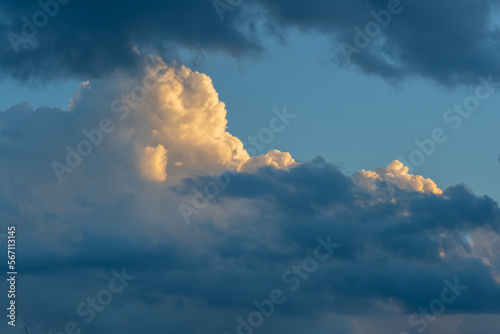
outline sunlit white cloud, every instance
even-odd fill
[[[371,189],[376,189],[376,181],[384,181],[393,184],[402,189],[411,190],[424,193],[442,194],[443,190],[439,189],[435,182],[429,178],[425,178],[422,176],[409,174],[409,168],[401,162],[397,160],[393,160],[386,168],[378,168],[374,171],[370,171],[362,170],[354,175],[354,178],[358,184],[362,185]]]
[[[255,170],[266,165],[286,169],[297,164],[289,153],[272,150],[266,154],[251,158],[245,149],[241,140],[227,131],[227,111],[224,103],[220,101],[211,79],[205,74],[193,71],[184,66],[169,66],[158,58],[153,58],[154,66],[149,68],[144,77],[124,83],[124,79],[118,76],[114,87],[122,87],[122,98],[114,101],[111,107],[112,111],[120,114],[123,119],[118,125],[121,141],[133,143],[134,147],[143,147],[135,150],[136,160],[141,174],[148,180],[162,182],[169,178],[177,179],[198,174],[218,172],[226,170],[245,171]],[[105,109],[104,98],[100,95],[95,95],[92,89],[93,83],[83,83],[70,102],[72,109],[78,108],[72,100],[80,100],[82,108],[86,108],[85,102],[95,103],[101,100]],[[159,147],[168,151],[168,159],[159,159]],[[153,162],[155,172],[148,165],[146,157],[154,153]],[[147,90],[137,83],[154,83],[154,88]],[[99,88],[102,83],[95,83]],[[157,148],[153,152],[149,148]]]
[[[150,146],[146,147],[137,146],[136,151],[138,162],[138,167],[141,174],[145,179],[152,181],[161,182],[166,180],[167,178],[166,168],[167,164],[167,151],[162,144],[157,145],[159,146],[153,147]]]

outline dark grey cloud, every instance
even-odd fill
[[[336,253],[336,258],[344,261],[331,266],[315,278],[315,285],[307,288],[315,294],[317,285],[327,289],[336,300],[324,296],[313,305],[298,309],[297,313],[320,311],[326,308],[348,313],[367,312],[377,299],[396,299],[409,312],[431,301],[439,295],[443,280],[447,277],[458,277],[474,292],[448,308],[450,312],[499,312],[494,299],[500,295],[500,285],[491,278],[491,270],[478,259],[470,259],[471,247],[463,235],[479,228],[498,234],[500,224],[500,211],[496,202],[488,197],[474,195],[466,186],[458,185],[446,189],[442,195],[426,194],[402,190],[382,181],[375,192],[368,191],[356,185],[350,177],[342,173],[334,166],[319,158],[312,162],[302,164],[288,172],[265,168],[254,174],[239,174],[232,176],[230,183],[222,192],[220,205],[229,208],[234,198],[247,199],[249,205],[256,214],[237,222],[242,226],[250,226],[254,229],[276,228],[289,241],[307,248],[317,235],[331,235],[343,245]],[[238,252],[239,242],[235,241],[230,247],[221,245],[220,247],[232,249],[235,261],[248,253],[248,247]],[[198,184],[191,179],[186,182],[187,189],[195,187],[201,189],[211,178],[200,178]],[[276,255],[265,255],[258,258],[274,259]],[[446,254],[445,258],[440,257],[441,250]]]
[[[499,31],[496,22],[498,0],[467,1],[437,0],[401,0],[400,5],[392,5],[396,14],[392,14],[390,22],[371,38],[367,47],[355,43],[356,33],[354,28],[359,27],[363,32],[368,22],[376,22],[371,12],[387,11],[389,5],[397,0],[343,1],[285,1],[249,0],[224,13],[224,21],[220,20],[212,1],[151,1],[146,4],[135,1],[73,1],[59,6],[58,13],[35,32],[29,42],[18,46],[19,52],[15,52],[7,36],[10,31],[22,36],[23,16],[32,23],[34,14],[42,10],[35,0],[34,1],[0,2],[0,31],[3,41],[0,45],[0,69],[3,76],[12,76],[19,79],[73,77],[83,80],[103,76],[117,69],[135,70],[145,58],[135,51],[135,47],[144,54],[159,53],[167,60],[180,59],[179,50],[186,49],[201,53],[222,52],[238,58],[255,56],[263,52],[263,40],[269,36],[284,36],[293,27],[314,34],[322,34],[332,39],[330,58],[341,65],[359,68],[365,73],[377,75],[389,80],[399,80],[413,76],[425,77],[447,85],[476,83],[479,75],[500,75],[500,64],[497,58]],[[341,42],[347,43],[360,50],[349,54],[350,66],[342,51]]]
[[[420,76],[432,79],[447,85],[477,82],[477,76],[490,74],[499,75],[500,64],[496,55],[499,50],[498,42],[499,32],[496,22],[495,14],[498,9],[498,1],[492,0],[471,2],[466,0],[455,1],[443,0],[434,1],[428,0],[413,1],[409,0],[393,1],[386,0],[352,1],[348,3],[340,1],[295,1],[293,5],[286,1],[277,1],[255,0],[264,6],[273,23],[282,27],[294,26],[303,30],[320,32],[331,36],[333,41],[333,60],[342,64],[348,63],[340,47],[340,43],[345,42],[361,51],[350,54],[350,61],[364,72],[381,76],[387,79],[396,80],[411,76]],[[388,23],[377,32],[369,22],[377,22],[371,13],[389,12],[387,6],[392,3],[399,4],[389,20],[382,18]],[[369,29],[373,29],[375,37],[366,36],[356,44],[355,39],[358,33],[353,29],[358,26],[365,35],[367,24]],[[369,46],[364,47],[365,40],[369,42]]]
[[[36,0],[14,2],[0,1],[0,35],[2,39],[0,46],[0,68],[3,76],[11,76],[24,80],[31,78],[41,78],[76,77],[83,80],[91,78],[101,77],[117,69],[135,70],[144,59],[133,48],[148,52],[159,52],[167,59],[175,58],[182,47],[194,50],[210,51],[214,50],[223,51],[234,56],[256,53],[260,50],[259,44],[252,40],[250,35],[240,31],[236,22],[237,16],[228,16],[224,22],[220,21],[210,1],[151,1],[147,3],[135,1],[84,1],[72,0],[65,4],[59,4],[57,12],[51,7],[56,14],[48,19],[46,24],[38,28],[33,22],[33,16],[42,11]],[[7,35],[12,32],[21,37],[32,35],[28,43],[11,43]],[[12,44],[16,45],[19,52],[15,52]],[[41,1],[54,4],[55,0]],[[23,27],[28,34],[23,36]],[[27,18],[28,26],[22,18]]]

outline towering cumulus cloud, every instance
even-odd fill
[[[192,175],[219,172],[226,170],[245,171],[255,170],[266,165],[286,169],[297,164],[290,154],[274,150],[261,156],[251,157],[243,146],[242,141],[228,132],[225,104],[220,101],[211,80],[207,75],[195,72],[183,66],[169,66],[160,59],[153,58],[154,65],[146,70],[144,76],[137,78],[117,74],[114,79],[83,83],[69,103],[69,112],[59,114],[76,120],[82,117],[95,120],[95,130],[84,130],[85,144],[80,143],[68,150],[66,165],[56,160],[52,165],[57,176],[60,180],[76,167],[76,163],[83,160],[91,146],[99,144],[104,136],[112,136],[114,149],[126,155],[133,155],[134,164],[142,178],[155,182],[162,182],[170,178],[176,179]],[[98,120],[99,113],[103,119]],[[114,95],[115,99],[109,102]]]
[[[251,158],[243,146],[241,140],[227,132],[227,124],[225,104],[220,101],[211,80],[207,75],[195,72],[183,66],[179,67],[170,67],[158,59],[158,63],[154,70],[148,73],[149,81],[157,81],[157,88],[138,105],[137,112],[132,114],[135,132],[134,137],[139,144],[148,145],[162,145],[168,149],[169,160],[172,164],[167,165],[167,169],[171,169],[174,175],[192,175],[198,173],[222,171],[226,169],[237,170],[247,170],[269,165],[279,168],[287,168],[296,164],[289,154],[274,150],[264,155]]]

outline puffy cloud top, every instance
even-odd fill
[[[117,175],[136,175],[142,179],[154,182],[175,181],[184,177],[226,171],[254,171],[263,166],[285,169],[298,165],[289,153],[276,150],[256,157],[250,157],[241,140],[227,131],[227,111],[224,103],[220,101],[211,79],[206,75],[192,70],[184,66],[168,65],[159,58],[150,58],[150,64],[141,75],[135,76],[119,73],[107,79],[84,82],[70,100],[66,111],[49,108],[40,108],[35,111],[30,103],[26,103],[10,108],[0,115],[3,119],[2,141],[4,152],[30,150],[29,137],[37,136],[42,132],[49,134],[37,139],[42,151],[54,160],[49,165],[60,180],[86,172],[85,166],[91,162],[94,156],[103,156],[107,150],[114,152],[115,159],[126,164]],[[114,168],[107,158],[99,161],[108,165],[103,168]]]
[[[177,67],[169,66],[157,58],[157,65],[151,69],[143,81],[154,82],[156,87],[150,91],[144,90],[145,96],[138,99],[136,109],[130,115],[131,120],[128,131],[133,132],[131,140],[146,148],[139,151],[140,158],[144,164],[147,155],[151,157],[150,165],[168,169],[171,176],[178,177],[228,170],[254,170],[266,165],[286,169],[297,164],[289,153],[283,153],[277,150],[273,150],[266,154],[251,158],[243,146],[242,141],[228,132],[225,104],[220,101],[211,80],[207,75],[193,71],[184,66]],[[114,105],[117,111],[126,107],[126,102]],[[163,156],[167,154],[165,148],[168,152],[169,165]],[[154,178],[163,181],[167,176]],[[161,155],[161,164],[157,162]],[[144,150],[151,153],[144,155]],[[132,93],[137,89],[133,86]]]
[[[443,194],[442,190],[438,188],[435,182],[429,178],[422,177],[424,176],[408,174],[409,168],[401,162],[397,160],[393,160],[386,168],[378,168],[374,171],[370,171],[362,170],[353,176],[357,183],[366,187],[373,189],[375,189],[378,181],[385,181],[395,185],[400,188],[424,193]]]

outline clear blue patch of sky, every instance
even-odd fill
[[[68,101],[78,88],[81,82],[75,80],[57,81],[53,81],[43,84],[21,84],[13,80],[8,79],[0,81],[0,110],[2,111],[14,105],[30,100],[32,101],[35,108],[42,106],[58,107],[65,110],[67,107]]]

